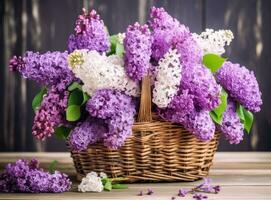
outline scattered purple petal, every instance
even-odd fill
[[[194,193],[193,198],[197,200],[207,199],[208,197],[208,196],[201,194],[195,194]]]
[[[221,190],[221,186],[217,185],[213,187],[215,194],[219,193]]]
[[[178,193],[178,196],[181,197],[185,197],[190,191],[186,189],[180,189]]]
[[[147,193],[147,195],[151,195],[155,192],[150,188],[148,188]]]

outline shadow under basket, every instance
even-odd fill
[[[109,149],[100,143],[89,145],[87,150],[79,152],[71,151],[71,155],[77,172],[77,179],[79,180],[91,171],[100,172],[105,172],[110,178],[123,178],[123,182],[162,182],[185,181],[194,181],[207,176],[212,163],[213,158],[218,145],[219,133],[215,132],[215,137],[210,141],[206,142],[202,142],[180,125],[165,121],[160,118],[154,113],[151,112],[151,90],[149,77],[147,76],[142,80],[141,100],[137,122],[134,123],[132,136],[128,138],[120,149],[116,150]]]

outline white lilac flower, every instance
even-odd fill
[[[125,33],[118,33],[117,36],[118,40],[120,44],[124,44],[123,43],[125,37]]]
[[[103,186],[101,176],[100,178],[96,172],[91,172],[87,174],[86,177],[83,178],[81,182],[78,186],[78,191],[85,192],[102,192],[103,190]]]
[[[193,35],[194,39],[196,40],[198,44],[202,49],[204,54],[212,53],[220,55],[224,53],[225,53],[225,47],[226,45],[230,45],[231,42],[234,37],[232,31],[230,30],[221,30],[215,31],[212,29],[206,29],[205,32],[203,32],[200,34],[199,35],[195,33]]]
[[[99,89],[115,89],[119,91],[122,91],[126,94],[132,96],[139,96],[139,84],[130,79],[126,74],[123,61],[119,56],[115,55],[110,56],[102,55],[96,51],[81,50],[77,50],[69,55],[69,66],[77,78],[81,79],[84,85],[83,85],[82,89],[91,96],[92,96],[95,91]]]
[[[107,174],[103,172],[100,172],[100,176],[102,179],[107,178]]]
[[[173,97],[177,94],[179,87],[181,79],[181,75],[182,67],[179,60],[180,56],[177,52],[176,48],[175,50],[170,49],[159,62],[159,63],[156,70],[156,79],[154,83],[153,95],[153,99],[152,100],[159,108],[163,108],[167,107],[170,102],[172,101]]]

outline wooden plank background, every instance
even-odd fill
[[[40,87],[32,82],[24,80],[19,76],[9,72],[7,66],[9,58],[14,54],[20,55],[27,50],[44,52],[50,50],[65,50],[68,36],[73,31],[74,21],[83,7],[96,9],[101,15],[111,33],[123,32],[128,25],[137,21],[144,23],[148,17],[148,11],[151,6],[163,6],[172,15],[188,26],[194,32],[199,32],[208,27],[216,29],[230,28],[236,37],[228,51],[233,62],[239,62],[254,70],[260,83],[264,101],[263,110],[255,116],[255,123],[251,134],[245,136],[244,142],[239,145],[230,145],[222,139],[218,150],[225,151],[248,151],[252,150],[261,151],[271,151],[271,98],[270,94],[271,88],[271,55],[271,28],[270,24],[271,14],[271,1],[266,0],[168,0],[73,0],[0,0],[0,84],[1,88],[0,109],[0,151],[66,151],[64,142],[51,138],[42,143],[35,140],[31,134],[33,115],[31,104],[32,98]]]

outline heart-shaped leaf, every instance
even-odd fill
[[[247,133],[251,133],[250,132],[253,122],[254,118],[253,114],[249,111],[245,109],[243,110],[245,119],[244,126],[244,127]]]
[[[208,68],[214,73],[220,68],[225,61],[226,59],[218,55],[214,54],[207,54],[203,56],[203,64]]]
[[[55,160],[53,161],[49,164],[48,170],[50,174],[51,172],[51,174],[54,173],[56,166],[58,162]]]
[[[55,131],[55,135],[57,139],[67,139],[68,135],[69,136],[71,129],[67,127],[61,126],[60,126],[56,128]]]
[[[32,107],[34,111],[35,110],[40,106],[44,96],[47,92],[47,90],[44,86],[36,95],[33,99],[32,103]]]
[[[243,123],[245,131],[248,133],[250,132],[253,122],[254,118],[253,113],[252,113],[244,108],[244,107],[239,104],[237,105],[237,109],[236,111],[238,115],[240,118],[241,123]]]
[[[75,121],[79,120],[81,116],[81,112],[80,107],[79,105],[70,105],[66,110],[66,119],[69,121]]]
[[[109,179],[105,179],[104,182],[103,187],[104,185],[104,190],[109,191],[113,190],[112,189],[112,183]]]
[[[208,114],[210,114],[210,116],[214,122],[220,125],[221,125],[222,121],[222,116],[217,116],[217,114],[213,111],[212,111]]]
[[[68,87],[68,91],[72,91],[76,89],[80,89],[81,91],[82,87],[78,82],[74,82]]]
[[[68,106],[73,105],[81,105],[84,99],[83,94],[83,92],[81,90],[77,89],[76,89],[70,93],[68,101]]]
[[[216,123],[221,125],[223,117],[223,113],[224,113],[227,107],[227,99],[228,95],[225,90],[222,90],[220,98],[221,101],[220,105],[211,111],[210,114],[211,117]]]

